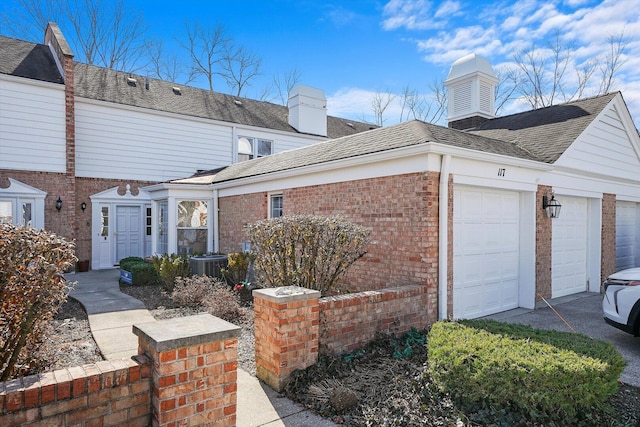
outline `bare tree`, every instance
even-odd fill
[[[505,104],[516,93],[533,108],[547,107],[558,102],[564,102],[590,95],[599,95],[611,91],[614,86],[616,74],[624,63],[624,55],[626,48],[626,42],[623,33],[609,38],[609,51],[603,56],[588,59],[579,64],[575,63],[575,50],[573,45],[563,43],[558,32],[545,49],[539,49],[534,46],[514,54],[515,67],[503,70],[497,90],[496,111],[500,110]],[[600,73],[600,79],[599,83],[592,81],[598,69]],[[567,72],[571,66],[574,70],[574,76]]]
[[[262,63],[262,59],[254,53],[250,52],[243,47],[229,47],[226,52],[221,63],[222,70],[220,73],[225,80],[230,89],[235,92],[236,96],[241,96],[243,89],[248,86],[250,81],[260,74],[260,68]]]
[[[400,114],[400,121],[410,120],[413,119],[431,123],[439,122],[446,111],[447,97],[446,89],[444,85],[444,81],[440,79],[435,79],[429,86],[430,93],[426,95],[419,94],[417,90],[413,89],[408,86],[404,87],[399,100],[401,109]]]
[[[614,79],[615,75],[625,62],[624,58],[627,42],[624,36],[624,31],[616,35],[609,36],[609,51],[605,57],[604,62],[600,67],[602,78],[599,90],[599,94],[608,93],[614,84]]]
[[[371,99],[371,103],[372,111],[374,115],[375,119],[375,124],[378,126],[383,126],[384,122],[386,121],[383,117],[384,113],[396,96],[387,91],[385,92],[380,92],[378,91],[372,95]]]
[[[120,70],[134,71],[144,65],[145,43],[144,37],[146,28],[141,14],[134,11],[122,0],[115,0],[111,2],[104,2],[88,0],[61,0],[54,2],[43,0],[18,0],[23,14],[16,19],[17,24],[14,30],[15,35],[40,42],[45,27],[48,22],[56,22],[59,26],[73,49],[76,59],[82,62]],[[33,38],[32,34],[39,34],[40,40]]]
[[[159,79],[178,83],[186,85],[193,81],[194,77],[191,71],[181,58],[174,54],[167,54],[165,51],[163,41],[159,41],[154,43],[149,43],[147,49],[149,53],[149,66],[151,75]]]
[[[225,56],[229,49],[231,42],[231,38],[227,35],[225,30],[222,26],[218,25],[208,28],[203,27],[198,24],[190,25],[186,24],[186,29],[187,41],[178,41],[189,53],[192,63],[192,74],[197,77],[200,76],[205,78],[207,82],[209,90],[213,91],[214,87],[214,77],[221,74],[221,64],[225,60]]]
[[[287,72],[281,75],[274,76],[273,80],[273,84],[277,92],[277,97],[279,98],[282,105],[287,105],[289,94],[291,90],[301,79],[302,74],[298,68],[294,66],[294,68]]]

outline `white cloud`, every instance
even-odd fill
[[[383,12],[384,19],[382,23],[383,30],[394,30],[402,28],[410,30],[426,30],[431,29],[440,28],[447,22],[444,20],[438,20],[434,19],[433,5],[431,1],[427,0],[391,0],[385,6]],[[446,4],[452,3],[446,7],[454,7],[456,2],[448,1]]]
[[[440,18],[444,17],[447,18],[452,16],[457,15],[461,8],[461,4],[458,1],[448,0],[441,4],[437,10],[435,14],[435,18]]]

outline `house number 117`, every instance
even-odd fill
[[[506,173],[506,169],[504,168],[499,168],[498,171],[498,176],[500,177],[504,177]]]

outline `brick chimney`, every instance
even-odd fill
[[[76,239],[78,226],[75,219],[76,199],[75,160],[75,100],[74,77],[74,55],[65,38],[56,23],[49,22],[45,31],[44,42],[51,50],[64,80],[65,88],[65,121],[66,143],[66,169],[64,194],[60,195],[64,201],[63,207],[65,220],[64,229],[68,230],[63,234],[65,238]]]
[[[471,54],[455,61],[452,65],[448,76],[444,83],[448,91],[448,127],[461,130],[474,128],[489,119],[495,118],[495,87],[498,81],[488,60],[476,54]]]
[[[315,135],[327,136],[327,121],[326,98],[322,90],[303,85],[298,85],[293,87],[289,95],[288,103],[289,113],[289,124],[295,128],[298,132]]]

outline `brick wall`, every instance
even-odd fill
[[[268,204],[267,193],[255,193],[246,195],[219,198],[219,239],[220,251],[227,253],[240,251],[242,248],[242,241],[249,241],[244,230],[245,225],[267,218],[267,208]]]
[[[350,352],[374,340],[378,333],[397,335],[405,332],[414,327],[419,330],[425,328],[431,321],[423,308],[428,304],[426,287],[410,286],[369,291],[346,295],[328,297],[320,299],[320,346],[333,354],[341,354]]]
[[[551,197],[552,188],[548,186],[539,185],[536,196],[536,300],[540,299],[537,294],[541,294],[545,298],[551,298],[552,286],[552,219],[547,217],[545,212],[542,208],[542,199],[544,195]]]
[[[135,360],[105,361],[17,379],[0,384],[0,425],[8,427],[34,425],[57,425],[116,426],[147,426],[150,420],[151,408],[151,370],[149,361],[146,357],[138,356]]]
[[[257,376],[279,392],[284,388],[294,370],[303,369],[316,363],[320,348],[334,354],[349,352],[363,346],[374,339],[379,333],[400,335],[414,327],[422,330],[432,321],[424,310],[428,297],[428,290],[425,286],[413,285],[404,287],[321,298],[318,291],[289,287],[278,290],[272,288],[253,291],[255,316],[255,350]]]
[[[603,283],[608,276],[616,271],[616,195],[604,193],[602,203],[602,219],[601,242],[601,278],[600,283]]]

